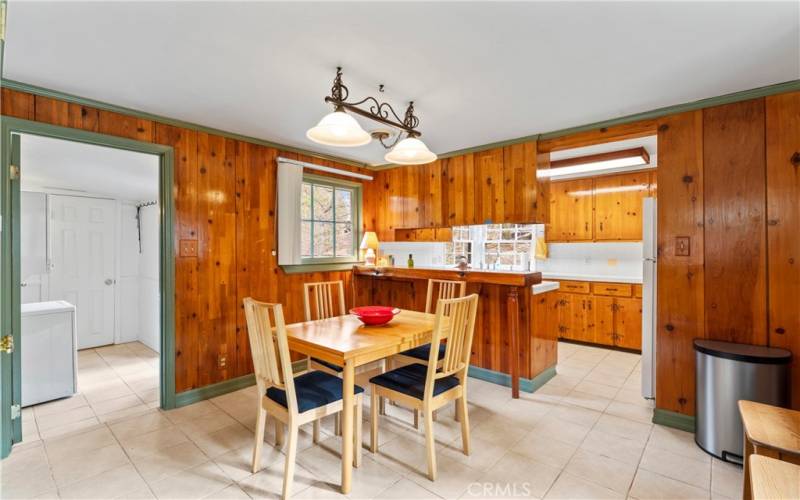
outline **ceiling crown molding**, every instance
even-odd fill
[[[371,168],[367,164],[330,155],[290,146],[197,124],[137,110],[63,92],[3,78],[0,82],[0,87],[64,101],[94,108],[101,109],[182,128],[194,130],[276,149],[285,152],[290,152],[308,156],[322,160],[331,161],[358,168]]]

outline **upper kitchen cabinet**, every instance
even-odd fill
[[[594,224],[596,241],[621,240],[642,240],[642,199],[648,196],[649,184],[649,172],[637,172],[628,174],[604,176],[595,178],[593,191],[595,211]]]
[[[503,148],[496,148],[475,153],[474,158],[477,175],[475,188],[479,223],[502,223],[505,219],[504,164]]]
[[[550,206],[547,202],[548,183],[540,183],[537,178],[537,151],[535,142],[526,142],[447,158],[423,165],[393,168],[379,171],[375,175],[377,194],[373,195],[375,212],[369,220],[374,220],[380,241],[407,240],[419,237],[420,233],[396,230],[431,228],[448,228],[453,226],[489,223],[539,223],[547,221]],[[445,232],[437,232],[434,241],[440,241]]]
[[[642,198],[655,195],[655,184],[650,181],[655,178],[655,172],[642,171],[630,173],[552,182],[549,191],[550,205],[549,224],[546,231],[547,240],[555,242],[603,241],[637,241],[642,239]]]
[[[552,182],[550,188],[549,196],[550,200],[550,208],[549,212],[550,222],[546,229],[546,236],[549,241],[591,241],[593,237],[593,198],[592,194],[593,182],[592,178],[585,178],[566,181]]]
[[[535,142],[526,142],[503,147],[504,205],[504,221],[510,223],[546,222],[548,218],[549,206],[546,200],[546,183],[539,183],[537,177],[537,150]]]

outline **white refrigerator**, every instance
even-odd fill
[[[657,252],[657,199],[648,197],[643,199],[643,288],[642,311],[642,368],[641,372],[642,382],[642,397],[649,399],[655,398],[656,390],[656,364],[656,341],[655,337],[656,329]]]

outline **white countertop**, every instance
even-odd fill
[[[549,279],[571,280],[580,281],[608,282],[617,283],[625,283],[640,284],[644,281],[641,276],[604,274],[592,274],[574,273],[555,271],[542,271],[542,279]]]
[[[559,289],[560,285],[558,282],[552,281],[542,281],[542,282],[532,286],[532,294],[536,295]]]

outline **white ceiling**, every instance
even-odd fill
[[[329,92],[336,65],[344,66],[344,80],[355,98],[377,94],[378,83],[387,85],[383,97],[402,111],[409,100],[415,101],[425,142],[439,153],[588,123],[800,78],[800,2],[618,2],[473,3],[217,2],[31,2],[12,0],[9,4],[4,74],[7,78],[267,140],[375,164],[383,163],[384,149],[375,143],[355,149],[327,148],[307,141],[304,132],[330,110],[322,101]]]
[[[26,190],[73,193],[77,195],[98,195],[122,200],[142,202],[158,200],[159,174],[159,157],[154,155],[33,135],[23,134],[21,140],[21,189]]]

